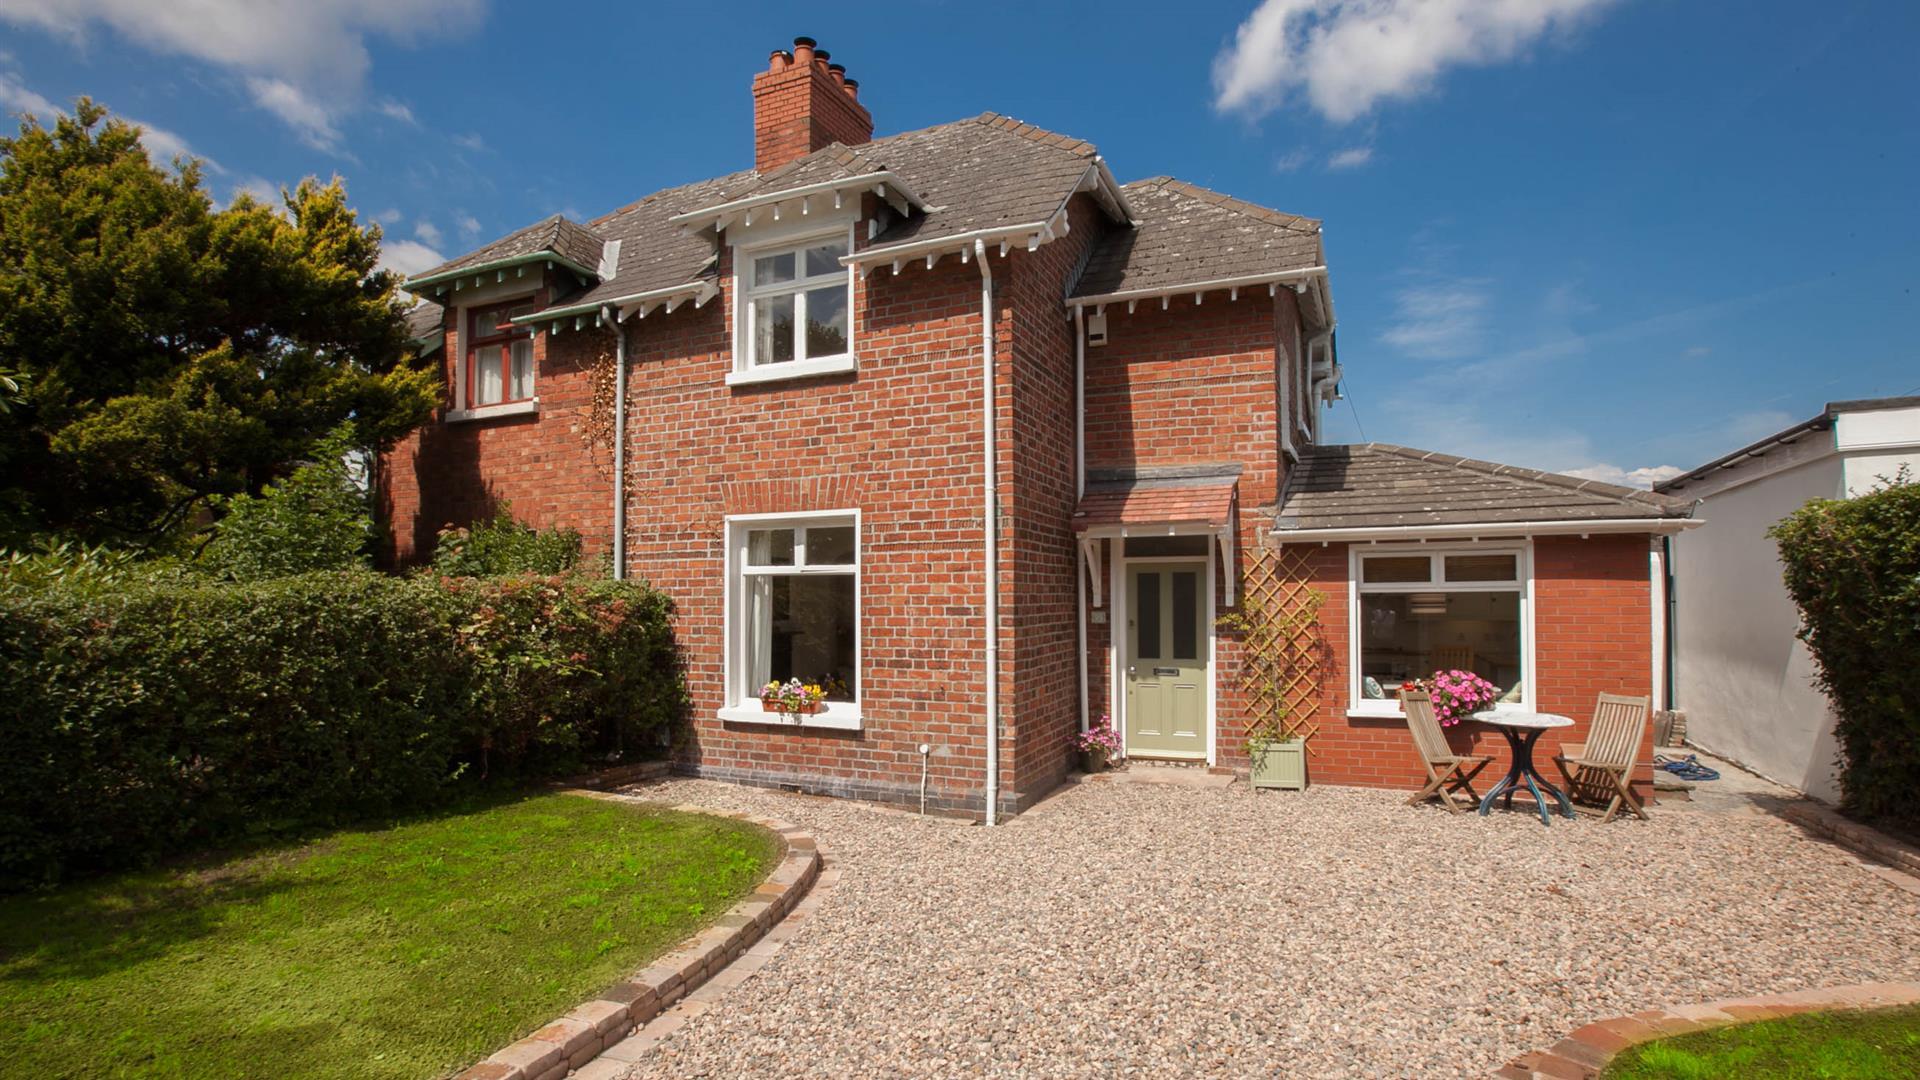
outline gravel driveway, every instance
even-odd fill
[[[776,815],[816,830],[845,875],[814,918],[765,969],[659,1045],[630,1077],[1265,1075],[1403,1077],[1479,1076],[1589,1020],[1664,1003],[1920,976],[1920,898],[1863,869],[1847,854],[1756,808],[1659,807],[1651,822],[1540,821],[1525,813],[1449,816],[1436,805],[1408,808],[1391,792],[1320,787],[1302,794],[1097,782],[1072,787],[995,831],[864,806],[697,781],[672,781],[634,789],[649,798]]]

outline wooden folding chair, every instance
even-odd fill
[[[1470,782],[1493,758],[1489,755],[1460,755],[1453,753],[1433,712],[1429,695],[1423,692],[1402,691],[1399,696],[1417,749],[1430,781],[1407,800],[1408,805],[1415,805],[1437,795],[1450,813],[1461,813],[1450,792],[1463,790],[1476,804],[1480,798]]]
[[[1567,781],[1570,793],[1591,795],[1595,798],[1611,795],[1601,821],[1610,821],[1624,805],[1642,820],[1650,817],[1630,789],[1629,777],[1635,763],[1648,720],[1650,698],[1601,693],[1586,743],[1565,743],[1553,759]]]

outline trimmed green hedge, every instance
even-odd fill
[[[684,711],[685,689],[671,637],[668,599],[644,585],[574,577],[482,579],[390,576],[339,570],[234,585],[135,581],[109,591],[53,588],[0,592],[0,889],[29,887],[83,872],[143,863],[169,853],[432,807],[478,780],[549,777],[652,745]]]
[[[1920,830],[1920,486],[1903,476],[1888,486],[1848,500],[1813,500],[1769,531],[1779,544],[1787,588],[1802,613],[1801,637],[1817,663],[1818,681],[1837,713],[1836,733],[1842,752],[1842,809],[1859,817],[1888,821],[1909,830]]]

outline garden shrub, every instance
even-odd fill
[[[316,444],[313,461],[298,466],[291,475],[267,487],[259,496],[240,495],[218,501],[224,513],[199,560],[199,568],[237,580],[268,578],[318,570],[351,568],[368,564],[366,552],[375,533],[368,495],[350,472],[348,456],[356,452],[351,425],[342,425]]]
[[[652,745],[684,709],[685,693],[669,631],[667,598],[642,584],[564,577],[479,580],[424,575],[403,579],[352,569],[225,584],[205,580],[133,581],[111,590],[52,587],[0,591],[0,890],[49,883],[79,872],[144,863],[166,854],[434,807],[476,782],[548,777]]]
[[[1834,706],[1841,755],[1842,809],[1859,817],[1882,820],[1910,831],[1920,830],[1920,684],[1915,673],[1920,670],[1920,486],[1903,474],[1889,485],[1848,500],[1813,500],[1772,528],[1785,570],[1786,587],[1803,615],[1800,636],[1815,659],[1818,682]]]
[[[502,504],[493,518],[468,527],[443,529],[437,537],[432,568],[445,575],[484,577],[512,574],[559,574],[575,568],[581,555],[582,536],[573,529],[536,530],[513,519],[509,506]]]

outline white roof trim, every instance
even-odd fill
[[[953,252],[970,253],[975,240],[1000,244],[1004,252],[1017,246],[1032,250],[1055,238],[1052,221],[1043,221],[1017,225],[978,230],[856,251],[841,259],[842,264],[853,267],[872,266],[893,262],[903,263],[920,257],[937,257]]]
[[[1075,307],[1097,306],[1124,301],[1168,297],[1188,293],[1200,293],[1224,289],[1236,289],[1265,284],[1276,286],[1283,283],[1318,283],[1326,278],[1328,268],[1323,265],[1302,269],[1206,280],[1159,287],[1125,290],[1104,294],[1068,298],[1067,303]]]
[[[1610,534],[1621,533],[1674,533],[1704,525],[1702,518],[1659,518],[1597,519],[1578,521],[1486,522],[1480,523],[1297,529],[1277,528],[1268,533],[1266,542],[1272,546],[1299,543],[1363,542],[1420,539],[1472,539],[1515,536]]]
[[[904,217],[909,207],[927,211],[927,205],[906,183],[890,171],[883,170],[858,176],[832,180],[750,196],[672,216],[667,221],[689,231],[709,227],[721,230],[730,227],[736,218],[752,219],[755,211],[763,207],[773,208],[777,220],[779,206],[792,202],[801,202],[803,213],[810,212],[810,199],[833,194],[837,204],[849,191],[872,188],[877,195],[888,200]]]
[[[610,306],[620,309],[635,308],[643,312],[658,303],[665,303],[677,297],[695,298],[702,304],[718,291],[713,282],[699,281],[680,284],[638,293],[574,304],[563,307],[545,309],[511,319],[514,324],[533,325],[566,317],[600,313],[603,308]],[[627,312],[620,314],[623,320]]]

